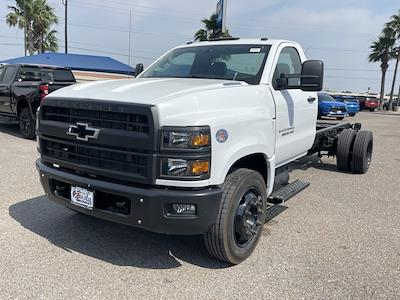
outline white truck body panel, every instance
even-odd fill
[[[51,94],[51,97],[93,99],[98,100],[136,103],[156,106],[160,126],[211,126],[212,152],[210,179],[199,181],[157,180],[156,184],[165,186],[188,187],[202,187],[222,184],[229,170],[237,160],[251,154],[263,154],[269,166],[268,191],[272,191],[275,169],[305,154],[311,147],[315,137],[317,113],[317,100],[311,103],[306,100],[310,97],[317,97],[316,93],[304,92],[299,89],[279,91],[273,88],[272,79],[280,51],[285,47],[294,47],[299,53],[302,63],[306,59],[301,47],[296,43],[277,40],[264,40],[245,40],[212,42],[212,45],[239,44],[272,45],[270,50],[259,85],[250,85],[244,82],[208,79],[181,78],[149,79],[143,78],[97,82],[76,85],[59,90]],[[229,134],[228,140],[224,143],[217,142],[215,136],[218,129],[225,129]],[[200,47],[211,43],[202,43],[180,46],[183,47]],[[286,130],[292,128],[293,132],[285,135]]]

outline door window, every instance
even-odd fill
[[[1,84],[2,80],[4,74],[5,68],[3,67],[1,67],[0,70],[0,82]]]
[[[7,67],[4,72],[3,78],[2,82],[7,83],[8,83],[14,80],[14,75],[15,67]]]
[[[277,79],[280,78],[281,74],[301,74],[302,66],[301,60],[297,50],[293,47],[285,47],[281,52],[279,56],[276,68],[274,72],[273,81],[273,87],[277,90]],[[289,86],[300,86],[300,78],[289,78],[288,82]]]

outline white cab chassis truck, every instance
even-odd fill
[[[288,164],[304,156],[315,154],[336,156],[339,169],[356,173],[366,173],[371,162],[373,143],[372,132],[360,130],[361,124],[317,122],[317,92],[323,88],[323,63],[319,61],[307,61],[302,48],[295,42],[280,40],[258,39],[245,40],[236,38],[182,45],[166,53],[134,79],[105,81],[74,85],[57,91],[46,97],[38,113],[37,130],[40,158],[36,163],[42,184],[49,199],[78,212],[164,234],[203,235],[207,249],[214,257],[235,265],[249,257],[259,240],[269,207],[273,204],[284,202],[307,186],[308,182],[298,181],[288,184]],[[137,74],[144,69],[138,64]]]

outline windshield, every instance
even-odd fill
[[[334,99],[330,96],[331,95],[326,94],[318,94],[318,101],[323,102],[331,102],[336,100]]]
[[[264,45],[213,45],[209,46],[203,46],[179,48],[172,51],[144,72],[140,77],[143,78],[199,78],[244,81],[250,84],[259,84],[262,74],[266,59],[270,50],[270,46]]]

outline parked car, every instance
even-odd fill
[[[0,65],[0,120],[5,121],[18,121],[23,138],[31,139],[35,137],[35,116],[37,110],[45,96],[54,91],[63,87],[76,83],[73,73],[68,69],[60,67],[25,64],[8,64],[4,65]]]
[[[368,110],[371,112],[375,111],[379,106],[379,100],[377,97],[371,96],[357,96],[357,98],[359,101],[361,110]]]
[[[323,116],[330,117],[334,117],[339,120],[343,120],[347,115],[347,107],[345,103],[336,101],[334,98],[329,95],[325,93],[318,93],[318,118],[321,118]]]
[[[392,108],[394,108],[398,106],[400,106],[399,99],[400,98],[394,98],[392,101]],[[390,105],[389,101],[387,101],[383,104],[383,108],[386,110],[389,110],[389,105]]]
[[[347,111],[348,115],[353,117],[354,116],[360,111],[360,106],[359,102],[356,97],[352,96],[338,95],[333,96],[332,94],[332,96],[336,101],[345,103],[347,108]]]
[[[308,62],[301,47],[295,42],[266,39],[243,40],[232,38],[214,40],[180,46],[167,53],[140,74],[136,67],[136,80],[107,81],[62,89],[45,98],[38,115],[38,143],[41,156],[36,164],[41,182],[50,200],[81,213],[165,234],[198,235],[203,233],[206,249],[216,258],[234,264],[240,263],[253,252],[262,233],[269,203],[283,203],[308,186],[307,182],[298,180],[288,184],[288,164],[308,154],[336,155],[339,169],[364,174],[372,161],[373,137],[370,131],[359,131],[362,125],[345,122],[317,122],[317,94],[323,85],[323,62],[314,60]],[[344,103],[334,102],[337,109],[335,115],[346,109]],[[79,230],[92,230],[82,226]]]

